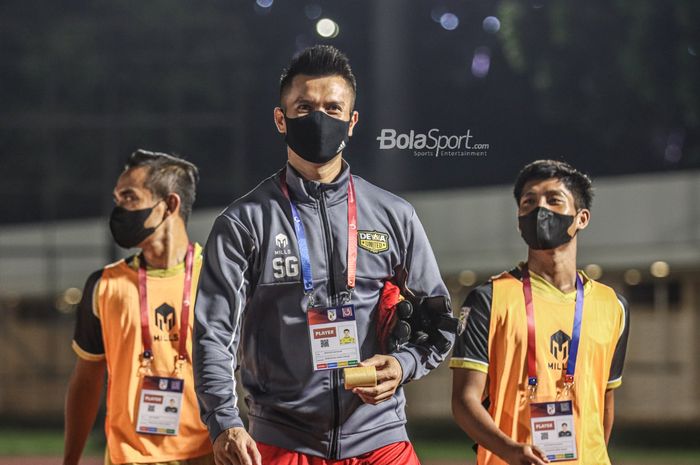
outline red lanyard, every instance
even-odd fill
[[[351,174],[349,174],[347,198],[348,196],[348,234],[347,265],[348,269],[347,282],[348,289],[352,289],[355,287],[357,252],[357,212],[356,199],[353,179]],[[313,291],[312,273],[305,232],[301,218],[297,209],[289,194],[284,171],[281,175],[281,189],[290,204],[302,265],[302,276],[305,292],[309,293]]]
[[[534,309],[530,277],[527,267],[523,267],[523,278],[522,278],[528,329],[527,348],[528,380],[528,384],[532,390],[537,386],[536,360],[536,343],[535,330]]]
[[[348,197],[348,239],[347,262],[348,271],[347,284],[349,289],[353,289],[355,286],[356,266],[357,258],[357,213],[355,191],[351,173],[349,174]]]
[[[190,299],[194,257],[194,246],[191,242],[188,247],[185,259],[185,277],[181,315],[178,357],[179,362],[187,359],[187,354],[186,343],[189,324]],[[147,276],[145,260],[141,257],[138,275],[139,292],[142,338],[144,348],[143,357],[144,360],[152,360],[153,356],[152,341],[150,331],[148,311],[147,288]]]

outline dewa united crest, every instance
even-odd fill
[[[389,236],[387,233],[376,231],[358,231],[358,245],[363,249],[375,254],[387,251],[389,248]]]

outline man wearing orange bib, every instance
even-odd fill
[[[459,335],[450,363],[453,373],[452,409],[457,423],[477,444],[478,465],[515,464],[574,463],[588,465],[610,464],[607,447],[614,416],[614,389],[620,386],[629,328],[629,314],[626,302],[610,288],[589,278],[577,268],[577,232],[588,227],[593,190],[590,179],[566,163],[541,159],[528,165],[519,174],[514,189],[521,235],[529,247],[527,261],[479,286],[469,294],[462,309]]]
[[[170,155],[139,150],[131,156],[114,190],[115,207],[110,218],[110,228],[117,244],[125,248],[139,247],[141,253],[107,266],[88,277],[78,311],[73,347],[78,357],[66,398],[64,465],[77,464],[97,412],[106,368],[107,374],[107,415],[105,423],[107,442],[106,465],[121,464],[214,465],[207,429],[200,419],[194,388],[191,357],[194,296],[202,263],[201,247],[189,241],[185,226],[194,202],[198,171],[193,164]]]

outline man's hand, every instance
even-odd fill
[[[261,455],[258,450],[255,442],[243,427],[235,427],[224,431],[216,438],[213,444],[213,451],[216,465],[262,465]]]
[[[533,464],[538,465],[544,465],[549,462],[542,450],[536,446],[528,444],[514,444],[502,458],[510,465],[529,465]]]
[[[359,366],[375,366],[377,371],[377,386],[373,387],[361,387],[355,388],[351,391],[360,397],[364,403],[375,405],[391,398],[400,384],[403,376],[401,365],[395,357],[386,355],[374,355],[374,356],[360,363]]]

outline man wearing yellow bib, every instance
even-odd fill
[[[198,172],[194,164],[170,155],[139,150],[132,154],[114,189],[115,207],[110,218],[110,229],[117,244],[125,248],[140,248],[141,252],[98,270],[88,278],[78,309],[73,348],[78,357],[66,397],[64,465],[77,464],[97,413],[106,369],[107,381],[105,433],[107,438],[106,464],[214,465],[208,433],[201,420],[195,394],[191,359],[192,345],[193,305],[202,262],[201,247],[189,241],[186,226],[194,201]]]
[[[477,444],[477,465],[566,463],[600,465],[611,464],[606,449],[614,418],[614,389],[620,386],[629,328],[629,314],[626,301],[612,289],[589,278],[577,268],[577,233],[587,227],[591,216],[592,188],[590,178],[566,163],[542,159],[525,166],[515,182],[514,194],[518,207],[518,228],[529,248],[527,261],[479,286],[468,295],[461,312],[461,329],[450,363],[453,373],[452,411],[456,422]]]

